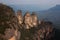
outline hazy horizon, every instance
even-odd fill
[[[1,3],[11,6],[11,4],[13,8],[24,10],[33,11],[37,11],[46,10],[50,8],[55,6],[56,5],[60,5],[60,0],[11,0],[13,1],[9,0],[0,0],[0,4]]]

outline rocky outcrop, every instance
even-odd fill
[[[24,15],[23,19],[23,23],[22,26],[23,24],[22,28],[23,27],[21,31],[21,39],[19,40],[53,40],[54,38],[55,31],[54,30],[52,22],[48,21],[41,20],[43,21],[38,20],[38,18],[36,14],[35,13],[34,11],[30,16],[30,13],[28,12]]]
[[[51,22],[47,21],[48,22],[44,21],[38,21],[38,18],[36,14],[35,13],[34,11],[30,16],[30,14],[29,12],[25,12],[27,13],[23,16],[22,15],[22,11],[20,9],[17,13],[17,17],[13,9],[10,7],[3,4],[0,4],[0,40],[53,40],[54,38],[54,31],[53,24]]]
[[[19,30],[18,32],[19,28],[19,26],[17,18],[15,15],[15,14],[14,10],[10,7],[3,4],[0,4],[0,32],[1,38],[0,39],[5,40],[5,39],[8,40],[13,40],[13,39],[16,40],[17,39],[16,36],[16,35],[20,35],[18,34]],[[17,29],[17,33],[16,31]],[[16,33],[15,34],[15,32],[16,32]],[[14,39],[14,38],[15,38],[15,39]]]

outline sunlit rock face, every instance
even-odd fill
[[[26,29],[30,29],[28,28],[32,27],[32,20],[31,16],[29,12],[25,12],[27,13],[24,15],[24,22],[26,26]]]
[[[41,20],[39,20],[38,23],[39,26],[41,24]]]
[[[15,36],[11,37],[13,38],[7,39],[10,40],[16,40]]]
[[[17,12],[17,16],[20,26],[23,22],[23,19],[22,12],[23,11],[19,10]]]
[[[33,26],[37,26],[38,22],[38,18],[36,14],[34,13],[36,12],[32,12],[31,16],[32,18],[32,24]]]

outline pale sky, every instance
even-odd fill
[[[60,4],[60,0],[0,0],[0,3],[11,4],[31,4],[42,5],[51,5],[56,4]]]
[[[0,0],[0,3],[3,3],[9,5],[35,5],[43,8],[46,7],[46,8],[51,7],[57,4],[60,4],[60,0]]]

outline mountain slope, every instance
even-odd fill
[[[38,12],[38,15],[40,19],[44,18],[46,20],[52,21],[55,26],[58,26],[56,28],[60,29],[60,5],[56,5],[56,6],[51,8],[47,10],[41,11]]]

